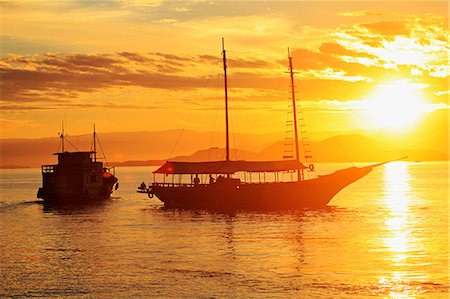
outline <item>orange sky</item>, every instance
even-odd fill
[[[55,136],[60,129],[61,120],[67,120],[67,129],[72,135],[90,132],[93,122],[102,132],[125,131],[150,131],[183,128],[202,131],[223,130],[223,100],[221,58],[221,37],[225,37],[229,70],[231,130],[260,133],[284,131],[288,101],[287,46],[292,47],[298,95],[310,131],[386,130],[403,132],[424,125],[423,121],[437,115],[448,114],[448,80],[450,72],[448,64],[448,2],[390,2],[348,2],[334,1],[290,2],[138,1],[129,1],[5,1],[1,2],[1,109],[0,122],[2,138]],[[447,130],[447,124],[441,121],[434,130]]]

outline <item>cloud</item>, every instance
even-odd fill
[[[358,75],[354,75],[352,76],[347,74],[345,71],[341,70],[335,70],[331,68],[327,68],[322,70],[318,71],[311,70],[304,73],[303,72],[303,77],[309,77],[327,80],[336,80],[352,82],[363,81],[370,82],[374,81],[372,79],[366,76]]]
[[[396,17],[400,15],[398,13],[390,12],[373,11],[365,10],[360,10],[358,11],[351,11],[338,13],[338,15],[346,17],[379,17],[394,16]]]
[[[368,54],[361,54],[355,51],[349,50],[342,46],[336,43],[323,43],[319,48],[320,51],[314,51],[306,49],[295,49],[292,53],[294,61],[294,67],[296,70],[300,70],[299,77],[309,79],[314,78],[326,80],[349,81],[349,82],[364,81],[370,82],[374,76],[378,73],[377,67],[369,67],[355,60],[347,60],[346,57],[351,57],[354,59],[372,57]]]
[[[370,31],[377,34],[388,35],[408,35],[412,32],[406,26],[404,22],[398,21],[382,21],[380,22],[379,22],[363,24],[361,26],[368,29]]]
[[[450,90],[446,90],[444,91],[440,91],[433,93],[437,96],[447,95],[450,94]]]
[[[362,98],[371,88],[390,77],[414,77],[430,83],[429,92],[436,95],[432,101],[441,101],[435,93],[446,89],[446,81],[450,73],[447,58],[449,50],[445,18],[434,15],[410,16],[396,14],[373,14],[369,17],[381,17],[388,19],[345,24],[326,30],[303,26],[295,27],[309,37],[317,35],[313,42],[303,43],[303,38],[294,38],[295,44],[292,53],[297,82],[304,97],[313,101],[335,98],[344,101]],[[106,98],[99,99],[102,103],[85,103],[91,94],[114,89],[141,88],[147,90],[163,90],[168,93],[174,90],[186,91],[185,98],[189,98],[189,92],[202,88],[212,75],[218,78],[222,73],[220,52],[210,56],[208,51],[199,51],[195,54],[175,54],[163,51],[139,52],[129,50],[95,54],[77,53],[58,54],[8,55],[0,59],[1,101],[4,108],[13,109],[19,105],[37,107],[29,103],[46,103],[41,107],[58,107],[78,105],[78,107],[98,107],[107,102]],[[211,21],[215,22],[214,30],[228,29],[225,33],[232,34],[235,42],[241,47],[261,41],[269,48],[262,53],[231,51],[227,61],[230,78],[230,88],[234,89],[236,98],[247,99],[257,90],[259,99],[266,98],[279,91],[280,78],[286,78],[286,61],[282,54],[275,55],[274,47],[287,36],[282,31],[289,31],[297,23],[274,15],[269,18],[263,16],[206,18],[184,22],[181,27],[195,33],[193,38],[204,37],[205,29],[211,27]],[[368,17],[368,12],[358,12],[354,15]],[[176,6],[168,5],[172,13]],[[217,88],[217,84],[210,84],[209,88]],[[168,96],[167,100],[177,100]],[[230,27],[230,22],[236,23]]]
[[[126,58],[130,60],[138,63],[142,63],[153,62],[154,60],[138,53],[128,52],[118,52],[117,54]]]
[[[117,0],[114,2],[120,3],[121,5],[134,7],[141,8],[153,8],[161,6],[163,2],[162,0]]]
[[[405,66],[409,68],[409,73],[416,75],[424,73],[432,77],[448,77],[449,71],[447,54],[450,50],[448,42],[448,30],[446,26],[446,18],[434,15],[426,14],[421,16],[397,16],[396,20],[357,24],[344,27],[334,34],[335,38],[335,43],[339,44],[342,48],[336,46],[325,48],[327,50],[341,51],[345,50],[358,52],[360,57],[350,54],[344,60],[372,66],[377,66],[386,69],[397,69]]]
[[[83,93],[88,93],[118,87],[137,87],[153,89],[165,89],[169,90],[201,88],[205,86],[205,82],[211,74],[207,74],[208,64],[205,71],[205,61],[220,63],[220,57],[215,57],[204,55],[197,56],[166,54],[168,53],[142,53],[120,52],[105,54],[50,54],[28,55],[10,55],[0,60],[1,98],[3,103],[16,103],[12,106],[4,104],[5,108],[12,109],[21,103],[39,102],[64,103],[70,107],[68,100],[76,99]],[[260,59],[232,59],[228,62],[236,70],[266,68],[272,65]],[[218,65],[214,74],[220,74],[222,69]]]
[[[321,53],[333,55],[344,56],[353,56],[360,55],[362,54],[358,52],[353,50],[350,50],[339,44],[335,42],[325,42],[320,45],[319,49]],[[365,54],[369,57],[371,55]]]

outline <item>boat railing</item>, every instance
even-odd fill
[[[201,187],[205,188],[209,186],[217,184],[218,183],[201,183],[197,184],[189,183],[165,183],[153,182],[152,185],[153,186],[169,188],[170,187],[174,188],[177,187]],[[236,185],[266,185],[280,183],[285,183],[292,182],[294,181],[290,181],[280,182],[281,181],[275,182],[271,181],[271,182],[267,181],[265,182],[241,182]]]
[[[153,185],[151,186],[166,187],[206,187],[210,184],[204,184],[182,183],[159,183],[155,182],[151,184]]]
[[[42,173],[46,173],[44,174],[50,173],[54,173],[55,171],[56,165],[42,165],[41,168]]]

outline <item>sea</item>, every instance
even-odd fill
[[[308,298],[449,298],[449,162],[403,162],[399,161],[377,167],[370,174],[341,191],[325,209],[275,212],[241,211],[222,213],[199,210],[165,210],[156,197],[150,199],[144,194],[135,193],[139,183],[151,181],[151,167],[117,167],[116,172],[120,186],[110,199],[97,204],[80,207],[50,207],[35,197],[41,181],[40,169],[2,169],[0,175],[0,298]],[[316,164],[316,170],[326,172],[350,165],[346,164]]]

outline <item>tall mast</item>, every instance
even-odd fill
[[[64,134],[65,134],[64,131],[64,121],[62,121],[62,132],[60,136],[61,140],[62,152],[63,153],[65,152],[64,143],[64,137],[65,139]]]
[[[299,146],[298,135],[297,121],[296,102],[295,95],[294,76],[293,67],[291,54],[290,53],[290,49],[288,48],[289,69],[291,82],[291,91],[292,101],[293,113],[294,135],[295,147],[296,159],[299,163],[299,167],[297,170],[298,181],[300,181],[302,176],[301,174],[302,170],[300,164]]]
[[[94,158],[94,162],[96,162],[97,158],[96,152],[97,154],[96,147],[96,136],[95,123],[93,126],[93,148]]]
[[[224,78],[225,99],[225,108],[226,116],[225,114],[226,128],[226,161],[230,161],[229,152],[229,131],[228,110],[228,101],[227,80],[227,74],[226,57],[226,53],[224,45],[224,38],[222,38],[222,47],[223,51],[222,52],[223,58]]]

